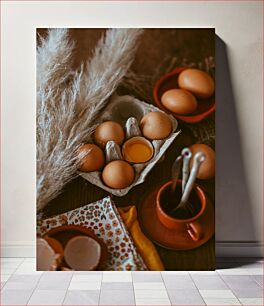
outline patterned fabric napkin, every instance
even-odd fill
[[[144,270],[148,270],[136,248],[117,210],[115,205],[110,197],[106,197],[98,201],[70,211],[47,219],[37,221],[37,234],[42,236],[49,230],[55,227],[69,224],[70,225],[80,225],[86,227],[105,242],[108,248],[109,256],[106,266],[106,270],[115,270],[119,271],[124,270],[131,270],[135,271]]]

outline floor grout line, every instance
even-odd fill
[[[68,290],[70,286],[73,276],[74,273],[72,273],[71,277],[66,290],[65,289],[65,294],[63,299],[61,305],[63,305],[66,298],[67,292],[70,290]]]
[[[100,301],[102,288],[103,278],[103,272],[102,270],[101,277],[101,284],[99,292],[98,305],[100,305]]]
[[[28,304],[30,300],[38,285],[40,281],[44,274],[42,273],[37,282],[36,281],[36,285],[31,294],[28,300],[26,305],[28,305]]]
[[[221,277],[221,274],[220,277],[222,280],[226,285],[229,289],[234,295],[239,302],[241,306],[242,304],[240,300],[235,293],[236,292],[233,292],[232,288],[228,285],[229,284],[225,282],[224,278]],[[237,275],[238,277],[242,275]]]
[[[136,298],[134,284],[133,277],[133,273],[131,272],[132,285],[134,298],[135,304],[136,306]]]
[[[163,280],[164,286],[166,290],[168,297],[169,300],[171,305],[173,305],[170,297],[168,293],[168,289],[164,280],[163,276],[164,275],[160,272],[162,280]]]
[[[207,304],[205,300],[201,294],[200,291],[197,286],[191,274],[191,273],[188,272],[188,274],[192,280],[199,293],[199,294],[204,302],[205,304],[206,306]]]

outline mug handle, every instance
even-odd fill
[[[194,242],[195,240],[195,242],[201,239],[203,235],[202,230],[202,228],[200,224],[195,222],[194,222],[187,224],[187,231],[190,236],[191,237]]]

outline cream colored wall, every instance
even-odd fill
[[[35,78],[35,27],[42,27],[216,27],[216,34],[226,43],[234,96],[234,110],[236,111],[239,131],[241,135],[241,148],[249,199],[241,206],[241,199],[237,200],[234,190],[238,193],[240,186],[239,180],[235,181],[228,177],[224,177],[222,165],[217,178],[218,193],[217,212],[217,241],[262,241],[262,154],[263,140],[262,129],[263,125],[262,84],[262,3],[254,1],[242,2],[214,2],[210,1],[192,2],[194,1],[152,3],[148,2],[119,3],[59,2],[46,2],[2,2],[1,48],[2,54],[2,90],[1,95],[2,105],[1,120],[2,136],[1,143],[2,153],[1,168],[2,188],[2,243],[7,255],[16,250],[18,254],[32,254],[35,236]],[[221,131],[217,131],[222,139],[220,143],[225,143]],[[223,114],[216,120],[224,120]],[[219,146],[217,156],[222,154]],[[226,149],[224,154],[233,154]],[[248,222],[249,214],[252,222]]]

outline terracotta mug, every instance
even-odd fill
[[[159,189],[156,200],[156,209],[158,218],[163,225],[169,229],[178,232],[187,232],[193,241],[197,241],[201,240],[204,236],[206,229],[203,228],[203,224],[206,224],[205,219],[211,216],[208,212],[208,200],[203,190],[199,186],[195,185],[193,189],[192,194],[190,197],[190,201],[197,209],[197,213],[193,217],[186,219],[181,219],[170,216],[164,209],[165,200],[168,199],[169,193],[166,197],[166,192],[170,192],[172,181],[166,183]],[[177,183],[176,193],[179,192],[176,200],[175,198],[175,205],[181,196],[181,183],[180,179]],[[173,203],[172,199],[168,200]],[[194,198],[196,201],[191,202]]]

